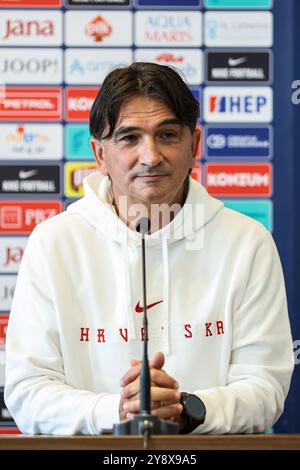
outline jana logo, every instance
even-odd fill
[[[255,113],[259,114],[266,105],[267,103],[267,98],[264,96],[253,96],[249,95],[243,96],[219,96],[213,95],[209,97],[209,113],[247,113],[251,114]]]
[[[8,39],[11,37],[40,37],[49,37],[54,36],[55,32],[55,27],[53,21],[48,20],[40,21],[33,21],[11,20],[7,20],[6,23],[5,34],[2,39]]]
[[[113,31],[111,25],[101,16],[99,15],[93,19],[87,26],[85,29],[85,35],[93,37],[94,41],[98,42],[102,42],[104,38],[111,35]]]

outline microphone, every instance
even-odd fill
[[[162,420],[151,414],[151,384],[150,369],[148,359],[148,325],[147,310],[146,287],[146,260],[145,235],[149,233],[150,229],[150,221],[147,217],[143,217],[136,223],[136,230],[141,234],[142,242],[142,270],[143,292],[143,303],[144,307],[143,318],[144,337],[143,356],[140,379],[140,413],[136,415],[130,420],[126,420],[113,425],[113,435],[144,435],[144,451],[148,448],[149,437],[153,434],[161,435],[164,434],[179,434],[179,424],[168,421]]]

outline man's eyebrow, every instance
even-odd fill
[[[141,127],[137,126],[121,126],[121,127],[114,131],[113,135],[115,136],[113,137],[118,137],[121,135],[132,132],[144,130]],[[183,126],[183,124],[179,119],[173,118],[171,119],[167,119],[160,122],[156,125],[156,129],[167,125],[177,125],[181,127]]]

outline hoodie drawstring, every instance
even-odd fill
[[[165,236],[162,241],[163,266],[163,304],[162,302],[163,308],[163,339],[164,353],[168,355],[170,352],[170,347],[169,334],[170,328],[169,321],[170,323],[169,306],[169,267],[168,246],[168,242]]]
[[[128,326],[128,340],[136,339],[134,320],[134,315],[132,303],[131,279],[130,269],[130,265],[128,251],[128,246],[127,241],[122,241],[122,255],[124,275],[124,280],[125,286],[124,286],[126,302],[125,306],[126,308],[126,318]]]

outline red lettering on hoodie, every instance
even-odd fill
[[[80,341],[84,341],[89,342],[89,328],[80,328],[81,330],[81,334]]]
[[[185,338],[192,338],[192,334],[191,329],[190,331],[191,326],[190,324],[186,324],[185,326],[184,324],[184,328],[187,333],[188,334],[184,334]]]
[[[121,337],[126,341],[124,342],[128,342],[128,330],[126,327],[124,330],[125,334],[123,334],[123,329],[119,329],[119,330]]]
[[[222,321],[218,321],[216,322],[217,330],[217,334],[220,335],[220,334],[224,334],[224,325]]]
[[[205,323],[206,331],[206,337],[211,336],[212,336],[212,332],[211,332],[210,328],[212,324],[213,323],[208,322],[210,323]]]
[[[105,329],[97,329],[98,335],[98,342],[106,343],[104,342],[106,342],[105,337]]]

